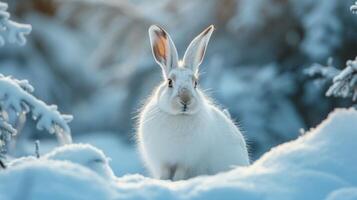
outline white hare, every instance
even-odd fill
[[[147,168],[155,178],[177,180],[185,179],[199,175],[212,174],[222,171],[228,170],[234,166],[244,166],[249,165],[249,159],[245,141],[241,133],[232,120],[211,102],[198,87],[198,68],[202,61],[210,37],[214,29],[213,24],[195,38],[190,44],[185,53],[182,61],[178,60],[177,50],[168,33],[158,26],[153,25],[149,29],[149,33],[152,50],[156,62],[161,66],[164,80],[153,93],[139,115],[137,135],[138,148]]]

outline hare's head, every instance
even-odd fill
[[[195,38],[193,40],[188,47],[185,53],[182,61],[179,61],[176,48],[171,38],[167,32],[158,26],[153,25],[149,29],[149,33],[152,50],[152,52],[156,61],[161,67],[164,80],[158,90],[157,96],[160,109],[171,114],[194,114],[201,108],[203,97],[198,88],[198,76],[199,66],[202,62],[209,39],[214,29],[213,25],[210,26]]]

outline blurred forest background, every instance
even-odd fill
[[[191,40],[207,26],[213,23],[216,28],[208,48],[205,60],[201,67],[201,86],[224,108],[228,109],[245,134],[253,160],[274,146],[297,137],[305,130],[316,125],[335,107],[350,106],[354,103],[350,99],[328,98],[324,96],[327,86],[323,81],[313,81],[304,73],[305,69],[315,63],[326,64],[329,58],[333,58],[330,64],[343,68],[347,59],[354,59],[357,54],[357,18],[348,10],[355,1],[349,0],[170,0],[56,0],[5,0],[15,21],[32,24],[33,31],[27,38],[28,42],[24,47],[8,44],[0,48],[0,73],[22,79],[28,79],[35,88],[35,95],[48,103],[57,104],[61,112],[75,115],[71,126],[74,139],[90,136],[94,143],[104,137],[111,138],[101,144],[105,146],[125,145],[132,150],[117,152],[112,155],[113,160],[120,153],[128,157],[135,156],[134,152],[135,134],[135,117],[142,103],[161,79],[161,72],[151,54],[147,29],[152,24],[162,25],[171,35],[181,56]],[[53,138],[45,134],[38,134],[32,123],[27,123],[18,137],[18,143],[39,139],[44,140]],[[17,154],[26,154],[25,146],[17,145]]]

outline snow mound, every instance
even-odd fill
[[[114,178],[113,172],[109,166],[109,158],[106,157],[102,151],[88,144],[72,144],[57,148],[53,151],[49,153],[44,156],[45,159],[56,160],[63,160],[72,162],[80,165],[85,166],[102,176],[106,178]]]
[[[114,179],[115,177],[113,172],[109,165],[109,158],[105,156],[102,151],[88,144],[71,144],[56,148],[52,151],[44,155],[39,159],[32,156],[24,157],[17,159],[13,160],[8,164],[10,169],[11,168],[16,166],[20,166],[25,163],[34,161],[39,160],[43,162],[50,161],[62,161],[66,163],[76,164],[91,170],[97,174],[108,180]]]
[[[110,189],[110,185],[93,171],[74,163],[63,161],[39,159],[37,160],[33,159],[33,160],[28,159],[27,162],[18,163],[19,165],[14,166],[9,169],[0,172],[0,200],[27,199],[35,199],[39,200],[44,199],[74,199],[78,200],[97,199],[111,199],[114,194]]]
[[[91,167],[83,167],[82,165],[88,166],[85,160],[99,157],[105,160],[105,156],[94,148],[86,145],[73,145],[60,148],[38,160],[29,160],[0,172],[0,195],[0,199],[11,199],[11,194],[16,194],[23,184],[27,199],[48,199],[52,197],[59,199],[111,199],[115,197],[122,199],[241,199],[249,200],[254,199],[296,200],[305,199],[317,200],[322,199],[328,200],[356,199],[357,195],[357,155],[351,152],[355,152],[357,137],[357,111],[353,109],[337,109],[325,120],[318,126],[294,141],[275,147],[249,167],[238,167],[231,171],[218,174],[214,176],[204,176],[184,181],[175,182],[156,180],[139,175],[128,175],[114,179],[109,179],[104,176],[98,176]],[[40,187],[46,183],[46,190]]]

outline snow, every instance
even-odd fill
[[[37,121],[36,128],[40,130],[46,130],[51,133],[55,133],[60,143],[65,144],[71,143],[71,138],[70,129],[67,123],[68,123],[74,118],[70,115],[64,115],[57,111],[57,105],[48,105],[31,94],[34,90],[33,86],[29,84],[28,80],[20,80],[4,75],[0,73],[0,100],[1,98],[0,107],[1,112],[0,115],[0,156],[3,158],[8,149],[8,144],[22,126],[26,120],[25,115],[31,111],[32,118]],[[23,46],[26,42],[25,35],[29,34],[32,29],[31,25],[23,24],[18,23],[9,19],[11,15],[7,11],[8,7],[7,3],[0,2],[0,46],[4,45],[6,40],[10,43],[16,43]],[[11,123],[11,114],[15,115],[17,119],[15,129]]]
[[[89,144],[96,147],[101,150],[105,154],[108,159],[109,165],[112,170],[116,176],[122,176],[126,174],[137,173],[146,174],[138,153],[135,148],[131,144],[123,142],[122,138],[117,136],[116,133],[106,132],[91,132],[78,136],[74,135],[73,142],[76,143]],[[22,140],[17,142],[17,147],[13,153],[16,157],[31,156],[36,156],[35,140]],[[50,138],[48,139],[42,139],[39,151],[41,158],[45,154],[52,152],[55,147],[57,146],[57,142]]]
[[[101,160],[97,164],[108,167],[104,154],[96,148],[89,145],[75,144],[58,148],[38,159],[34,157],[11,162],[8,169],[0,171],[0,193],[5,200],[12,199],[16,195],[24,195],[30,199],[111,199],[115,198],[123,199],[229,199],[237,197],[248,200],[253,199],[282,199],[286,200],[315,199],[335,200],[340,199],[355,199],[356,195],[357,173],[356,165],[357,155],[351,154],[355,147],[357,124],[357,111],[352,109],[337,109],[320,124],[295,140],[278,146],[272,149],[249,167],[238,167],[230,171],[211,176],[203,176],[184,181],[175,182],[156,180],[136,174],[128,175],[116,178],[109,178],[103,174],[102,168],[94,167],[90,161]],[[26,192],[18,193],[19,188]],[[42,189],[46,183],[46,189]]]
[[[6,3],[0,2],[0,46],[2,46],[6,43],[4,42],[7,41],[10,43],[16,43],[20,45],[24,45],[26,42],[25,34],[26,35],[30,33],[32,29],[31,25],[18,23],[9,19],[10,15],[7,11],[8,6]]]
[[[110,159],[109,164],[116,176],[122,176],[126,174],[138,173],[146,175],[143,164],[140,159],[139,154],[134,147],[130,144],[123,142],[122,138],[116,136],[115,133],[105,132],[94,132],[78,137],[74,137],[74,142],[87,143],[93,145],[101,149]]]
[[[109,166],[109,160],[102,151],[87,144],[71,144],[73,145],[68,145],[58,148],[42,157],[51,160],[65,160],[85,166],[91,169],[96,172],[100,175],[108,179],[114,178],[114,174]]]
[[[351,5],[350,9],[352,13],[357,14],[357,3],[356,1],[354,5]]]
[[[17,114],[25,113],[25,114],[31,111],[32,118],[37,121],[37,129],[42,130],[46,130],[51,133],[55,133],[60,143],[65,144],[71,143],[71,139],[70,130],[68,123],[74,118],[70,115],[65,115],[60,113],[57,109],[57,105],[48,105],[42,101],[38,99],[31,94],[35,89],[29,84],[27,80],[18,80],[10,77],[6,77],[0,74],[0,88],[1,108],[3,112],[9,112],[13,111]]]
[[[11,170],[1,172],[0,199],[4,200],[21,199],[84,199],[110,199],[112,191],[110,189],[110,185],[102,178],[94,172],[77,164],[65,161],[47,160],[30,160],[15,166],[11,167]]]
[[[306,74],[311,77],[316,76],[321,76],[321,78],[324,78],[332,80],[332,79],[341,71],[330,65],[326,66],[325,66],[315,63],[317,64],[314,64],[310,67],[305,69],[304,72]]]
[[[346,98],[347,97],[351,96],[354,101],[357,99],[357,58],[356,56],[355,60],[348,60],[346,64],[346,68],[344,69],[337,75],[333,78],[333,83],[330,87],[326,93],[326,96],[338,96]]]

